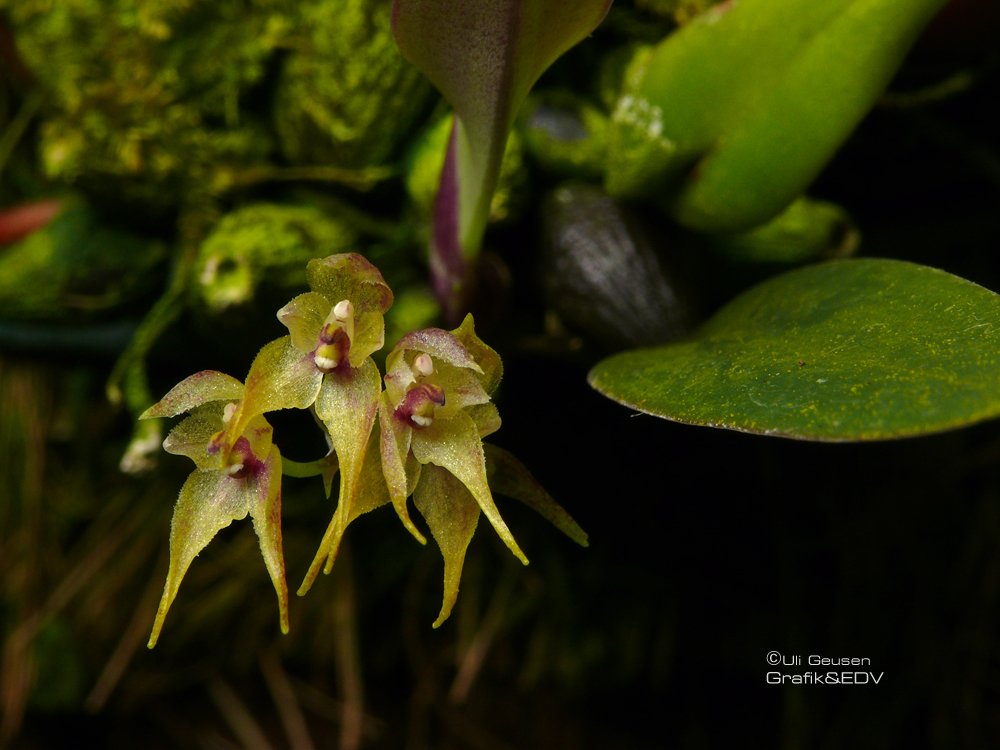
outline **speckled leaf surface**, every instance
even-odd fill
[[[609,398],[642,412],[680,422],[803,439],[835,441],[872,440],[920,435],[959,427],[1000,415],[1000,295],[943,271],[900,261],[866,259],[831,262],[793,271],[770,280],[733,300],[686,342],[617,354],[599,363],[589,374],[590,385]]]

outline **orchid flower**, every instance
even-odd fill
[[[191,458],[197,467],[182,487],[175,507],[170,534],[170,560],[166,582],[148,644],[151,649],[158,639],[165,618],[182,580],[194,558],[206,547],[220,530],[250,514],[260,542],[261,553],[278,597],[281,631],[288,633],[288,599],[281,535],[281,484],[282,460],[278,447],[272,443],[272,428],[260,414],[244,420],[238,429],[233,429],[235,416],[242,411],[247,389],[237,380],[223,373],[209,370],[194,374],[171,389],[162,400],[145,411],[140,418],[172,417],[188,411],[190,415],[169,433],[163,444],[165,451]]]
[[[306,268],[310,291],[297,296],[277,313],[290,334],[264,347],[251,367],[246,388],[252,395],[246,415],[277,409],[311,407],[325,427],[332,450],[336,453],[341,475],[338,505],[299,592],[306,593],[322,566],[328,573],[335,559],[341,534],[336,530],[345,528],[357,497],[357,487],[370,434],[376,418],[381,384],[380,373],[370,355],[382,348],[384,341],[384,315],[394,298],[379,271],[361,255],[352,253],[311,260]]]
[[[411,493],[444,557],[444,598],[434,628],[447,620],[456,599],[466,551],[482,512],[512,553],[525,565],[529,562],[501,516],[492,495],[488,479],[488,462],[482,439],[500,428],[500,416],[490,399],[502,376],[501,358],[475,334],[473,318],[470,314],[456,330],[426,329],[404,336],[386,360],[385,390],[379,405],[382,468],[390,500],[404,525],[422,544],[426,541],[409,517],[405,500]],[[520,463],[501,450],[490,448],[490,466],[499,462],[515,472],[506,486],[509,494],[533,506],[573,538],[585,545],[587,536],[538,486]]]
[[[384,345],[384,315],[394,298],[378,270],[358,254],[343,254],[309,262],[306,272],[311,291],[299,295],[277,313],[290,334],[262,347],[250,368],[245,384],[218,371],[202,371],[184,380],[141,416],[145,419],[191,413],[163,441],[166,451],[190,457],[197,467],[180,491],[171,531],[169,573],[149,644],[154,646],[181,581],[194,558],[224,526],[251,514],[278,598],[282,631],[288,632],[288,606],[280,528],[281,474],[325,477],[328,496],[334,472],[341,471],[339,502],[299,592],[305,594],[321,570],[331,570],[346,529],[359,515],[391,503],[406,529],[423,544],[427,540],[410,518],[406,502],[412,496],[444,558],[444,596],[435,628],[448,618],[455,602],[466,551],[482,513],[518,560],[529,562],[498,511],[491,489],[527,503],[584,547],[587,536],[511,454],[481,441],[500,427],[500,417],[491,400],[503,374],[500,356],[477,336],[471,315],[456,330],[424,329],[405,335],[387,357],[384,384],[371,355]],[[282,459],[264,413],[289,408],[312,409],[325,428],[330,449],[329,455],[305,465]]]

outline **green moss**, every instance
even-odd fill
[[[252,302],[259,284],[263,282],[295,292],[304,290],[306,282],[305,267],[308,260],[351,250],[358,239],[356,231],[346,222],[313,207],[261,203],[248,205],[229,213],[220,220],[201,246],[195,268],[194,293],[199,302],[216,312],[232,306]]]
[[[300,4],[300,15],[293,39],[293,48],[283,65],[274,112],[274,121],[285,157],[296,164],[331,164],[343,167],[358,167],[383,163],[394,155],[401,141],[409,134],[431,93],[430,85],[420,73],[400,56],[390,32],[390,0],[342,0],[338,2],[311,0]]]
[[[40,154],[46,175],[57,181],[80,184],[97,195],[161,208],[179,203],[190,192],[226,179],[231,169],[261,161],[270,149],[270,138],[263,123],[253,116],[255,87],[263,81],[270,56],[283,39],[290,22],[262,1],[226,0],[211,3],[73,0],[0,0],[0,8],[5,8],[21,54],[46,91],[46,105],[42,115]]]

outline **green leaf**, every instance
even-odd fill
[[[946,0],[744,0],[718,5],[665,39],[651,54],[640,77],[619,101],[609,138],[608,191],[617,197],[664,195],[676,220],[699,231],[744,231],[773,218],[806,189],[880,96],[922,29]]]
[[[1000,415],[1000,295],[939,270],[900,261],[867,259],[830,262],[786,273],[744,293],[721,310],[687,342],[617,354],[599,363],[589,374],[590,385],[609,398],[646,413],[680,422],[803,439],[836,441],[873,440],[919,435],[959,427]]]

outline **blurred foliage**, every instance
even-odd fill
[[[135,301],[155,290],[152,280],[167,256],[165,242],[141,237],[107,224],[88,205],[77,199],[62,200],[58,215],[43,227],[0,252],[0,317],[10,320],[74,320],[78,322],[93,318]]]

